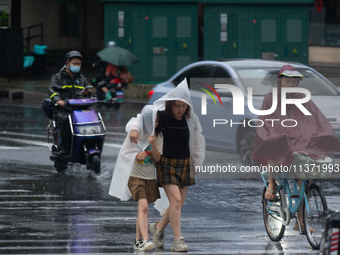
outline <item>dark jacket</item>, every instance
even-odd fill
[[[60,72],[53,75],[48,89],[49,93],[49,96],[53,103],[55,103],[60,100],[62,100],[66,103],[68,99],[78,98],[82,97],[78,94],[87,86],[87,80],[82,74],[76,73],[73,78],[71,78],[64,68],[60,71]],[[62,87],[62,91],[55,91],[53,88],[54,84]]]

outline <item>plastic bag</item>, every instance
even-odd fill
[[[295,168],[295,172],[294,174],[297,178],[302,179],[317,179],[330,178],[331,176],[331,171],[329,170],[334,169],[328,165],[333,164],[333,160],[329,157],[328,156],[324,159],[318,158],[319,159],[314,159],[310,157],[307,153],[300,152],[296,152],[292,154],[292,164]]]

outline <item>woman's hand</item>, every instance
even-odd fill
[[[148,139],[149,143],[152,145],[153,148],[156,144],[155,136],[154,135],[150,135]]]
[[[137,144],[138,141],[140,141],[139,136],[139,132],[136,130],[132,130],[130,133],[130,142],[133,143]]]
[[[152,147],[152,151],[155,162],[156,162],[160,161],[161,157],[161,155],[157,147],[156,140],[155,136],[154,135],[150,135],[148,139],[148,140]]]

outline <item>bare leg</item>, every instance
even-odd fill
[[[181,209],[184,203],[186,196],[188,188],[187,186],[186,186],[181,189],[176,185],[174,184],[164,184],[163,187],[166,193],[169,200],[170,204],[167,210],[160,223],[156,225],[156,229],[160,230],[162,229],[163,230],[169,222],[171,223],[171,227],[174,235],[175,240],[176,240],[181,237],[180,224],[181,213]]]
[[[305,228],[304,229],[303,215],[303,211],[304,197],[302,201],[302,202],[299,208],[298,209],[297,213],[298,219],[299,222],[303,233]],[[298,184],[301,190],[302,181],[300,180],[298,180]],[[314,233],[316,231],[311,227],[309,227],[310,231],[310,232]],[[300,194],[300,189],[299,192]]]
[[[138,216],[137,215],[136,226],[136,241],[142,239],[142,235],[140,231],[139,224]]]
[[[139,228],[136,228],[136,239],[138,234],[137,230],[138,230],[140,235],[143,237],[143,241],[144,240],[148,239],[148,220],[147,216],[148,212],[148,203],[146,199],[139,199],[138,202],[138,215],[137,219]],[[137,240],[141,239],[142,238],[138,238]]]
[[[267,190],[265,194],[265,197],[270,199],[274,199],[275,197],[275,174],[272,172],[268,171],[268,177],[269,177]],[[277,165],[276,163],[270,160],[268,160],[268,164],[267,165],[269,169],[269,166],[273,166]]]
[[[161,220],[156,226],[156,229],[159,230],[164,230],[169,223],[170,223],[169,218],[169,211],[170,205],[166,210],[166,211]],[[181,198],[181,208],[183,207],[186,197],[188,189],[188,186],[184,186],[181,190],[180,188]]]
[[[104,93],[108,92],[108,90],[105,86],[101,88]]]
[[[169,208],[167,208],[165,213],[162,218],[160,222],[157,223],[156,228],[158,230],[164,230],[169,223],[170,223],[169,218],[169,210],[170,206],[167,207]]]

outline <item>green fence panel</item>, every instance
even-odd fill
[[[213,59],[247,58],[270,59],[301,62],[308,65],[308,40],[309,18],[309,5],[266,5],[206,4],[204,10],[204,60]]]
[[[129,68],[133,74],[136,82],[157,82],[166,80],[183,67],[193,62],[197,61],[197,3],[161,3],[157,4],[151,3],[111,3],[105,3],[105,42],[111,40],[115,41],[118,45],[131,51],[139,60],[133,67]]]

